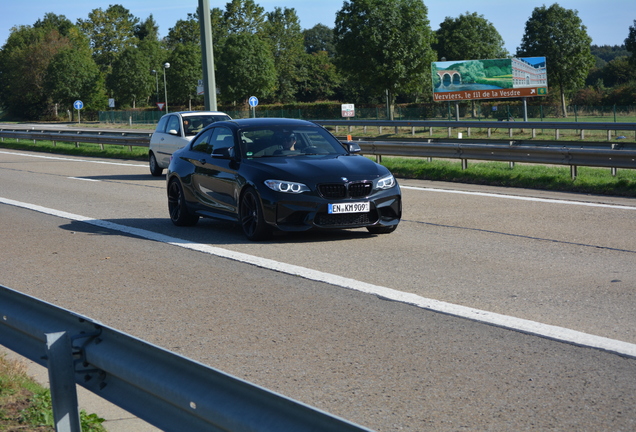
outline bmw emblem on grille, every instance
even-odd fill
[[[347,181],[348,183],[348,179],[345,177],[341,177],[341,180],[346,183]]]

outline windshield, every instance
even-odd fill
[[[344,155],[348,153],[341,143],[327,131],[320,127],[305,126],[295,127],[281,127],[271,126],[269,127],[248,128],[240,131],[244,158],[279,157],[291,157],[301,155]]]

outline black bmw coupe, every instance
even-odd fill
[[[359,154],[360,148],[356,143],[342,143],[324,128],[311,122],[301,120],[269,118],[256,118],[216,122],[199,133],[190,144],[174,153],[167,172],[167,193],[170,218],[176,226],[195,225],[201,216],[236,221],[240,224],[246,237],[251,240],[266,239],[274,230],[287,231],[303,231],[311,229],[334,229],[365,228],[372,234],[390,233],[395,230],[401,218],[401,193],[398,183],[388,169]]]

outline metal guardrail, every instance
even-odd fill
[[[636,131],[636,123],[616,122],[555,122],[541,121],[537,122],[509,121],[459,121],[423,120],[419,121],[415,120],[352,120],[312,120],[312,122],[325,126],[355,126],[388,127],[408,128],[413,127],[424,128],[428,127],[441,128],[486,128],[541,129],[585,130],[632,131]]]
[[[363,154],[381,156],[381,155],[394,156],[421,157],[469,160],[486,160],[549,164],[562,165],[636,169],[636,150],[625,150],[606,148],[592,148],[537,146],[494,145],[462,143],[425,143],[356,141],[360,145]]]
[[[49,369],[52,399],[57,432],[80,432],[76,388],[78,384],[164,431],[219,431],[231,432],[328,431],[361,432],[370,430],[234,377],[116,330],[96,321],[0,285],[0,343],[9,349]]]
[[[500,140],[477,140],[468,138],[460,140],[454,139],[433,139],[412,141],[358,141],[365,155],[373,155],[380,161],[382,156],[397,156],[460,159],[465,170],[469,159],[483,160],[570,165],[572,173],[572,177],[576,177],[576,166],[583,166],[636,169],[636,145],[605,142],[576,143],[565,141],[518,141],[510,140],[505,144]],[[82,130],[74,131],[42,131],[0,128],[0,139],[6,138],[96,143],[101,145],[108,144],[134,146],[148,146],[151,133],[121,132],[99,132]],[[504,122],[488,121],[389,121],[357,120],[325,120],[313,122],[325,126],[388,126],[398,128],[410,127],[483,128],[500,128]],[[522,128],[552,128],[584,130],[608,130],[608,138],[611,130],[636,131],[636,123],[573,123],[551,122],[505,122],[507,127]]]
[[[100,144],[103,150],[103,145],[143,146],[148,147],[152,133],[143,132],[123,132],[105,131],[101,132],[81,130],[74,131],[68,130],[58,130],[54,131],[27,129],[17,129],[0,128],[0,139],[11,138],[21,140],[44,140],[56,142],[92,143]]]

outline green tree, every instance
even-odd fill
[[[111,96],[116,99],[117,105],[125,107],[129,106],[135,108],[137,100],[147,101],[150,96],[153,92],[153,77],[151,74],[150,58],[145,55],[143,51],[136,47],[127,47],[123,51],[112,64],[112,70],[106,80],[106,85]]]
[[[200,27],[198,18],[193,13],[188,13],[186,20],[181,19],[176,22],[174,27],[170,28],[165,42],[169,49],[173,49],[180,44],[200,44]]]
[[[170,64],[170,68],[166,70],[168,98],[171,104],[187,105],[190,99],[196,96],[196,88],[199,79],[202,79],[202,55],[200,46],[192,43],[179,44],[169,55],[168,60]]]
[[[38,119],[52,113],[47,113],[47,105],[50,105],[48,97],[44,90],[44,80],[48,66],[52,58],[63,48],[68,46],[56,30],[47,33],[44,29],[27,26],[13,27],[0,55],[0,101],[5,111],[14,116],[27,119]]]
[[[333,30],[327,26],[322,24],[317,24],[310,29],[303,30],[305,51],[310,54],[325,51],[332,57],[335,55],[334,37]]]
[[[306,102],[311,102],[321,100],[327,100],[337,94],[340,89],[342,79],[333,63],[329,57],[327,51],[321,51],[303,55],[303,67],[299,84],[299,88],[296,97],[300,100]]]
[[[0,98],[3,108],[12,115],[27,119],[38,119],[56,115],[55,103],[68,104],[69,99],[80,97],[95,107],[104,100],[102,80],[95,73],[96,67],[90,56],[90,49],[87,40],[73,24],[63,16],[47,14],[43,20],[38,20],[33,27],[27,26],[14,27],[0,54]]]
[[[300,78],[300,70],[302,58],[304,53],[303,38],[299,21],[294,9],[286,8],[282,9],[277,7],[274,11],[266,14],[267,20],[264,26],[264,33],[271,47],[277,76],[277,88],[273,96],[274,102],[292,102],[298,89],[298,82]]]
[[[217,62],[217,84],[220,88],[221,98],[226,102],[244,101],[252,95],[256,95],[263,98],[270,96],[276,87],[276,72],[272,54],[266,42],[256,35],[248,32],[244,32],[229,35],[224,48]]]
[[[140,41],[149,40],[158,41],[158,25],[154,19],[152,13],[146,20],[140,23],[135,26],[134,34],[136,38]]]
[[[108,74],[113,63],[119,54],[123,52],[126,47],[136,46],[138,40],[136,36],[136,29],[140,20],[130,13],[129,10],[120,5],[110,5],[105,11],[100,8],[94,9],[90,12],[86,20],[78,19],[77,23],[84,33],[89,37],[95,61],[103,73]]]
[[[420,0],[395,0],[390,2],[382,0],[353,0],[345,1],[341,10],[337,12],[334,33],[337,53],[336,64],[341,72],[353,87],[365,87],[367,92],[382,96],[387,91],[390,107],[388,112],[393,119],[393,104],[398,93],[413,93],[423,91],[430,78],[430,64],[435,58],[435,54],[431,47],[434,37],[429,25],[426,5]]]
[[[82,41],[82,43],[74,43],[59,51],[51,60],[47,68],[44,84],[44,89],[54,103],[61,108],[72,112],[74,101],[79,99],[83,101],[86,109],[97,110],[106,106],[104,84],[98,68],[93,59],[88,41],[75,26],[68,34],[76,33],[76,41]]]
[[[636,20],[634,20],[634,24],[629,27],[629,32],[628,37],[624,40],[625,47],[631,54],[630,60],[630,64],[636,66]]]
[[[556,3],[549,7],[544,6],[535,8],[531,16],[526,23],[521,45],[517,50],[517,57],[545,56],[547,60],[548,83],[557,86],[559,90],[563,115],[567,118],[566,103],[566,94],[573,93],[584,86],[586,77],[595,63],[590,47],[592,41],[576,11],[563,8]]]
[[[223,16],[227,29],[229,33],[239,33],[246,32],[254,34],[262,33],[265,18],[264,9],[259,6],[252,0],[232,0],[226,4],[226,9]]]
[[[503,58],[509,56],[504,47],[504,41],[492,23],[485,19],[483,15],[467,12],[456,18],[446,17],[444,21],[440,24],[440,28],[435,32],[437,40],[433,45],[439,59],[444,58],[448,60],[467,60]]]

